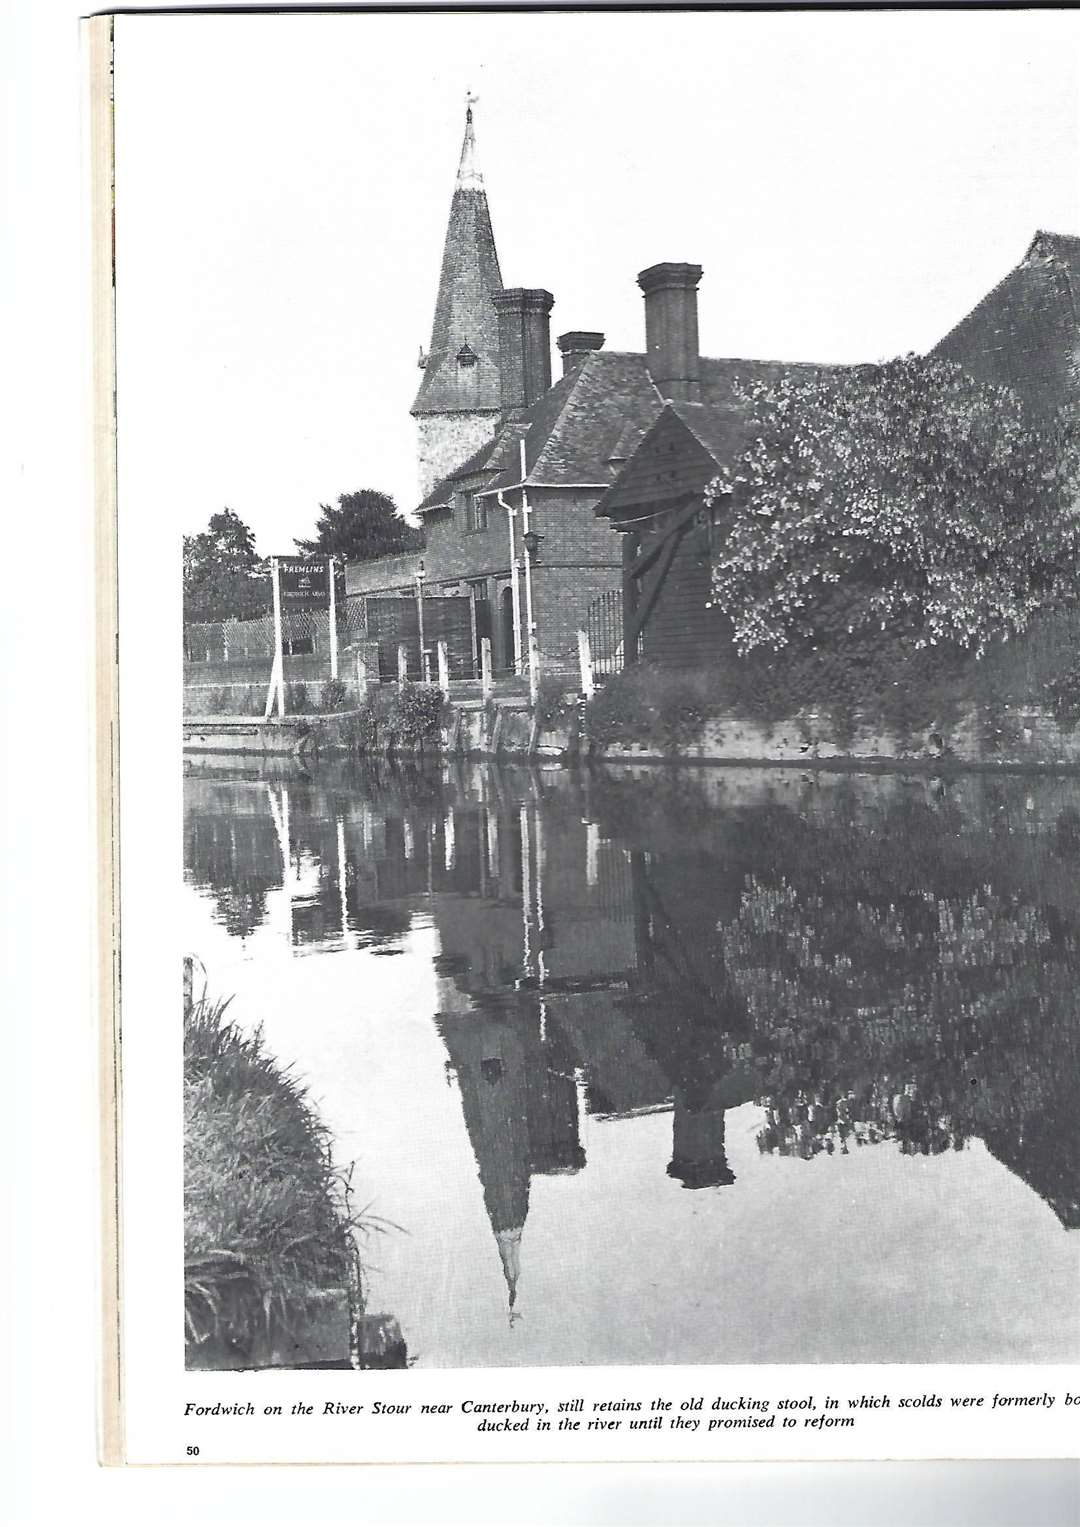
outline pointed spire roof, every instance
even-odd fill
[[[497,1242],[505,1280],[508,1291],[508,1307],[512,1323],[516,1315],[517,1286],[521,1273],[520,1256],[520,1248],[523,1227],[519,1227],[497,1232]]]
[[[412,414],[500,411],[501,401],[497,316],[492,297],[503,286],[482,176],[478,168],[473,113],[474,96],[467,97],[465,129],[446,236],[430,344],[422,380],[412,410]],[[476,359],[462,364],[463,352]]]
[[[483,179],[476,162],[475,133],[473,123],[473,105],[477,98],[471,95],[467,95],[466,124],[464,137],[457,175],[456,185],[462,189],[483,190]]]

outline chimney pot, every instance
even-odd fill
[[[551,387],[550,313],[555,298],[545,289],[511,288],[496,292],[493,297],[498,319],[502,410],[507,415],[527,408]]]
[[[678,262],[660,262],[640,272],[637,279],[644,296],[646,315],[646,346],[649,371],[662,396],[675,400],[696,401],[700,399],[700,367],[697,307],[697,287],[703,273],[700,265]]]
[[[564,376],[589,354],[602,349],[605,338],[605,334],[595,331],[570,331],[557,337],[557,345],[562,355],[563,367]]]

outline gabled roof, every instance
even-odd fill
[[[529,409],[502,425],[492,442],[481,448],[434,488],[418,508],[421,513],[448,506],[459,483],[485,475],[484,489],[508,489],[521,481],[519,439],[526,441],[526,483],[531,486],[587,486],[602,489],[610,486],[666,405],[652,380],[643,353],[593,351],[563,377]],[[831,373],[847,368],[754,360],[701,358],[701,404],[684,405],[692,411],[701,407],[728,409],[734,406],[739,387],[758,381],[773,381],[793,372]]]
[[[588,355],[529,408],[502,425],[491,443],[485,445],[438,485],[419,506],[420,513],[449,505],[458,483],[484,473],[486,489],[508,488],[521,482],[519,441],[525,440],[527,482],[531,485],[605,487],[615,474],[609,462],[617,448],[628,455],[663,406],[648,374],[644,356],[599,350]]]
[[[526,481],[529,485],[610,487],[665,408],[642,354],[598,350],[589,354],[529,409],[501,425],[494,438],[436,486],[420,506],[421,513],[451,504],[456,485],[470,479],[486,488],[510,488],[520,481],[519,440],[526,441]],[[977,380],[1009,386],[1039,415],[1070,403],[1080,407],[1080,238],[1039,232],[1020,263],[929,353],[959,361]],[[667,404],[715,460],[730,459],[741,388],[794,375],[823,377],[848,372],[856,367],[728,358],[701,358],[700,402]]]
[[[492,298],[503,286],[485,189],[476,165],[474,132],[470,105],[446,235],[429,352],[412,413],[499,411],[501,400],[497,314]],[[472,364],[461,365],[458,358],[471,352]]]
[[[639,443],[630,461],[623,464],[611,487],[602,495],[593,512],[607,518],[642,502],[679,496],[686,491],[694,491],[705,480],[711,478],[722,464],[730,462],[746,442],[750,414],[738,401],[715,403],[669,401]]]
[[[1035,415],[1045,417],[1057,409],[1080,402],[1080,327],[1076,300],[1080,292],[1080,238],[1039,231],[1021,260],[929,353],[955,361],[979,381],[1010,387]]]

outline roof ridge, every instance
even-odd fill
[[[1023,258],[1008,269],[996,283],[927,351],[927,355],[931,355],[938,350],[985,304],[990,301],[1019,270],[1034,263],[1031,257],[1040,237],[1044,236],[1044,231],[1038,230],[1026,249]]]

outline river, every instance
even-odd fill
[[[305,1082],[362,1207],[389,1223],[363,1240],[368,1308],[396,1315],[416,1366],[473,1367],[562,1364],[1065,1362],[1080,1359],[1080,779],[969,774],[948,779],[744,768],[542,771],[480,764],[258,771],[189,763],[185,786],[184,946],[205,964],[210,989]]]

